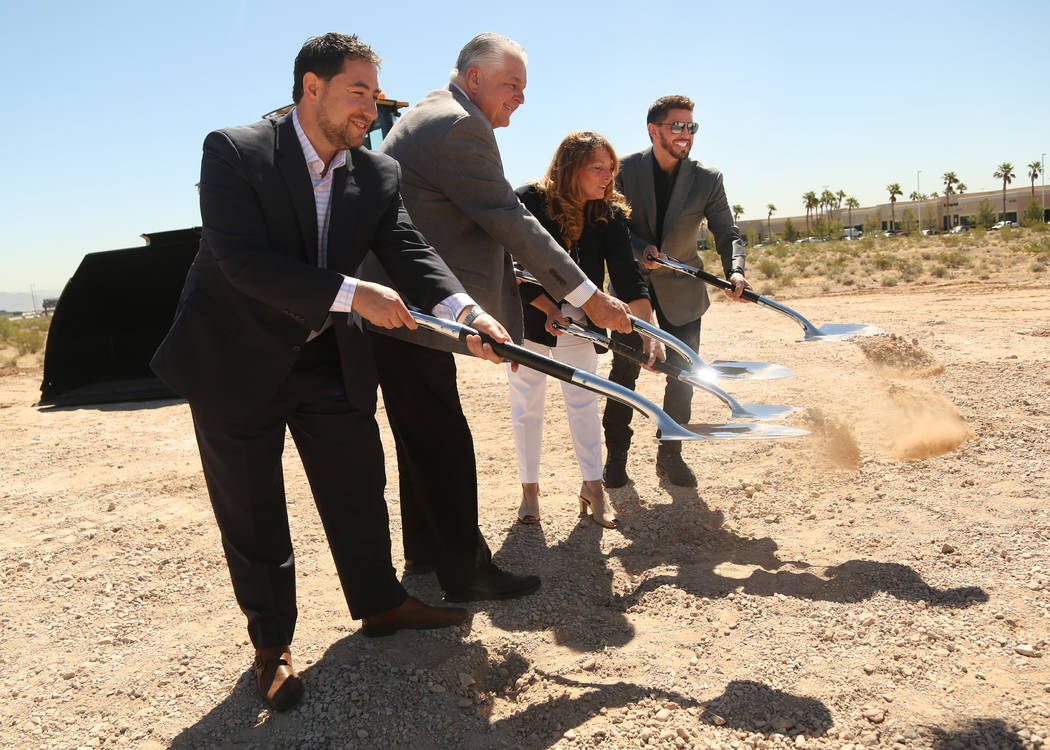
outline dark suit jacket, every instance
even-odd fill
[[[662,228],[655,226],[657,210],[653,172],[654,160],[653,152],[651,148],[623,157],[616,179],[617,187],[631,205],[630,224],[633,248],[639,261],[645,247],[650,244],[687,265],[704,267],[696,246],[698,228],[705,217],[714,236],[726,279],[734,268],[744,270],[745,252],[740,230],[735,226],[720,171],[689,158],[682,160],[669,200]],[[650,270],[643,267],[641,271],[664,315],[675,326],[685,325],[700,318],[710,305],[706,284],[700,279],[665,268]]]
[[[463,288],[410,222],[399,195],[400,170],[394,159],[362,149],[352,149],[345,165],[334,172],[326,268],[316,267],[317,227],[313,188],[291,115],[213,132],[205,138],[201,172],[202,241],[188,274],[173,324],[150,364],[164,381],[195,405],[231,419],[247,416],[273,396],[291,371],[310,331],[321,328],[342,281],[341,272],[352,276],[368,250],[372,249],[408,301],[426,310]],[[332,313],[348,399],[362,410],[375,408],[376,377],[367,338],[346,313]]]
[[[632,251],[627,219],[619,208],[613,207],[611,216],[603,220],[587,221],[574,247],[567,249],[573,259],[599,289],[604,289],[607,266],[612,285],[612,293],[626,303],[642,298],[649,299],[649,290],[640,273]],[[556,338],[545,330],[546,315],[530,303],[540,295],[547,293],[537,284],[524,284],[520,287],[525,338],[549,346],[556,345]],[[548,213],[543,192],[534,184],[526,184],[515,191],[525,207],[560,244],[565,247],[560,226]],[[586,322],[593,329],[607,336],[607,331],[595,327],[588,319]],[[556,303],[561,302],[547,294]]]

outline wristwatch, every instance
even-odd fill
[[[471,327],[475,319],[485,313],[483,309],[478,305],[474,305],[473,309],[469,312],[462,322],[463,326]]]

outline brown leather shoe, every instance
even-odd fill
[[[297,705],[301,699],[303,691],[302,681],[292,667],[289,646],[276,647],[257,649],[253,666],[255,671],[258,691],[265,702],[277,711],[286,711]]]
[[[461,608],[432,607],[410,596],[402,605],[378,614],[363,618],[362,632],[365,636],[374,637],[390,635],[401,629],[432,629],[446,627],[461,623],[467,618],[467,611]]]

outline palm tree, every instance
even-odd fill
[[[853,227],[852,218],[852,210],[855,208],[859,208],[859,201],[854,197],[851,196],[846,199],[846,204],[848,208],[849,212],[849,225],[851,229]]]
[[[825,236],[830,235],[831,213],[831,209],[835,201],[835,195],[827,189],[822,191],[820,198],[821,205],[825,207],[826,211],[825,230]]]
[[[769,203],[771,204],[767,204],[768,213],[767,216],[767,231],[770,242],[773,236],[771,230],[771,214],[777,210],[774,204]]]
[[[816,207],[818,203],[816,195],[814,191],[807,191],[802,197],[806,211],[806,231],[807,237],[810,233],[810,213],[812,209]]]
[[[733,215],[734,220],[734,224],[736,224],[739,216],[745,211],[742,206],[738,204],[734,204],[731,208]]]
[[[964,183],[960,181],[956,185],[956,189],[957,193],[961,196],[968,190],[968,186]]]
[[[960,181],[954,171],[943,173],[942,180],[945,185],[944,198],[945,196],[945,229],[948,228],[950,209],[950,195],[954,193],[954,185]]]
[[[1006,188],[1015,176],[1012,164],[1007,162],[999,165],[993,175],[994,177],[1003,181],[1003,215],[1002,217],[1005,221],[1006,207]]]
[[[839,210],[838,218],[841,222],[841,210],[842,204],[846,196],[845,191],[840,189],[835,193],[836,203],[836,209]]]
[[[899,184],[894,183],[887,186],[886,189],[888,191],[891,204],[891,215],[890,232],[895,231],[895,208],[896,196],[904,194]]]
[[[1034,185],[1035,181],[1042,173],[1044,168],[1041,162],[1037,160],[1027,165],[1029,178],[1031,182],[1032,198],[1033,202],[1035,200]]]

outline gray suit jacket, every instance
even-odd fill
[[[705,217],[716,242],[726,279],[734,268],[743,271],[745,266],[745,251],[739,228],[734,225],[731,209],[726,197],[721,173],[690,158],[683,160],[671,193],[662,229],[654,226],[657,211],[653,173],[654,155],[651,148],[623,157],[616,179],[617,188],[624,194],[632,209],[629,221],[633,249],[639,261],[645,247],[651,244],[683,263],[696,267],[703,267],[697,248],[696,238],[700,223]],[[642,272],[667,319],[676,326],[698,320],[710,305],[705,282],[664,267],[650,271],[642,267]]]
[[[478,303],[503,324],[518,343],[523,335],[520,301],[511,262],[512,255],[530,270],[555,298],[561,299],[588,278],[533,216],[523,207],[506,178],[493,130],[481,111],[455,86],[430,92],[399,119],[379,149],[396,159],[402,167],[402,196],[413,221]],[[442,350],[466,352],[466,347],[433,333],[394,331],[379,332]],[[360,271],[363,278],[390,285],[374,258],[368,258]]]

